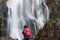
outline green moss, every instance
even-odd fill
[[[57,10],[53,10],[51,15],[51,19],[56,20],[58,16]]]
[[[50,5],[54,2],[56,1],[54,0],[48,0],[48,5]]]

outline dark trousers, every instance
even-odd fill
[[[24,40],[29,40],[29,38],[24,38]]]
[[[30,35],[25,37],[24,36],[24,40],[29,40],[30,39]]]

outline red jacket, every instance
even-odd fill
[[[26,36],[31,35],[31,32],[29,28],[24,28],[23,32],[24,30],[24,35]]]

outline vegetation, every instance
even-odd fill
[[[51,19],[55,21],[56,21],[56,20],[58,16],[58,14],[57,9],[56,9],[52,11],[51,15]]]
[[[56,1],[54,0],[46,0],[48,1],[48,5],[50,5],[54,2]]]

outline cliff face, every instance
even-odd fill
[[[7,18],[8,7],[7,9],[6,2],[7,0],[0,0],[0,36],[5,36],[6,35],[6,32],[4,32],[4,30],[6,31],[5,27],[6,28],[6,24],[7,24],[6,18]],[[3,30],[4,29],[4,30]]]

